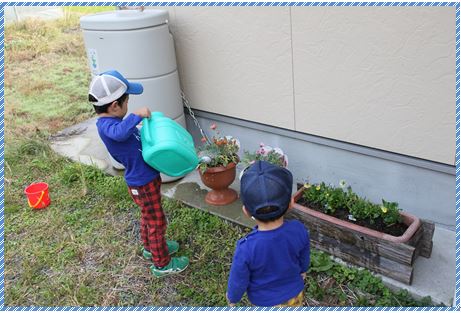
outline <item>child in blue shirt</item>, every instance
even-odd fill
[[[152,260],[153,264],[150,268],[152,275],[160,277],[181,272],[189,265],[188,257],[171,257],[179,248],[179,244],[175,241],[166,240],[165,235],[167,224],[161,204],[161,178],[159,172],[143,161],[140,134],[137,126],[143,118],[149,118],[151,114],[150,110],[145,106],[126,116],[128,108],[129,94],[142,94],[143,86],[138,83],[129,82],[119,72],[112,70],[103,73],[94,77],[89,87],[89,99],[98,115],[97,128],[101,139],[109,152],[114,159],[125,167],[125,179],[130,194],[135,203],[141,208],[141,219],[140,230],[144,248],[142,257]]]
[[[296,220],[284,221],[284,214],[293,205],[292,190],[293,179],[291,173],[286,169],[264,161],[257,161],[246,170],[241,178],[241,187],[240,194],[243,204],[243,211],[245,215],[255,220],[257,225],[248,235],[238,241],[231,267],[226,296],[230,306],[234,306],[246,292],[251,303],[257,306],[302,306],[303,300],[304,279],[310,263],[310,250],[309,235],[304,225]]]

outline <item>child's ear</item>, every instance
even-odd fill
[[[292,209],[294,205],[295,201],[294,202],[294,197],[291,197],[290,204],[289,202],[288,210]]]
[[[115,111],[118,105],[117,101],[113,101],[108,108],[108,112],[110,113],[114,111],[114,109]]]

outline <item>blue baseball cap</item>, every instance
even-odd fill
[[[257,161],[246,169],[241,178],[241,185],[240,194],[243,204],[251,215],[258,220],[264,221],[279,216],[285,212],[289,205],[292,197],[292,193],[293,177],[290,171],[284,168],[265,161]],[[273,206],[275,210],[265,213],[259,209]]]
[[[93,96],[97,101],[92,104],[99,106],[105,105],[114,101],[121,97],[124,94],[141,94],[143,91],[143,87],[140,83],[129,82],[122,74],[115,70],[111,70],[100,74],[94,77],[90,83],[89,94]]]

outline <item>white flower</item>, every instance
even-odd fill
[[[202,156],[200,159],[200,163],[205,163],[207,164],[211,162],[211,158],[208,156]]]
[[[235,145],[240,149],[240,141],[236,138],[235,138],[232,136],[228,135],[228,136],[223,137],[226,139],[227,139],[228,142],[230,142],[234,141]]]
[[[277,147],[273,149],[275,153],[279,154],[280,156],[284,156],[284,154],[283,150]]]
[[[279,155],[280,155],[280,157],[283,162],[283,167],[285,167],[285,169],[288,165],[288,159],[287,155],[285,155],[282,149],[277,147],[272,150]]]
[[[345,188],[346,186],[346,181],[344,180],[340,180],[339,185],[341,188]]]
[[[352,214],[350,214],[349,216],[348,214],[348,219],[352,221],[356,221],[356,220]]]

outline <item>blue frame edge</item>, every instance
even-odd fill
[[[6,2],[0,3],[0,281],[0,310],[5,311],[232,311],[312,311],[460,311],[460,305],[460,185],[460,2],[454,2],[183,2],[172,2],[37,2]],[[403,6],[407,7],[422,6],[448,6],[456,8],[456,283],[453,307],[319,307],[285,308],[238,307],[234,308],[224,307],[99,307],[13,307],[4,306],[5,297],[4,272],[4,192],[5,188],[4,181],[4,43],[4,6],[129,6],[134,6],[179,6],[183,7],[196,6],[303,6],[311,7],[318,6],[369,6],[373,7],[390,6]]]

